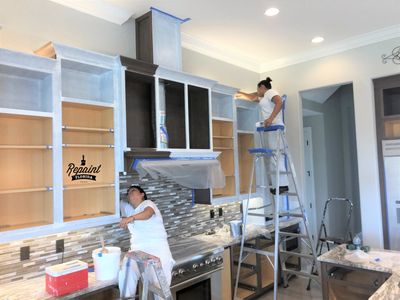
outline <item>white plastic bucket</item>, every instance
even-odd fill
[[[102,253],[102,248],[95,249],[92,253],[92,256],[94,264],[96,280],[115,280],[118,278],[118,274],[120,269],[120,261],[121,249],[118,247],[104,247],[109,251],[106,253]]]

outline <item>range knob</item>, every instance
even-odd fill
[[[223,260],[222,256],[219,256],[216,258],[218,263],[222,263],[223,261]]]
[[[204,265],[204,262],[201,262],[199,266],[202,267],[204,267],[205,263]]]
[[[173,271],[172,274],[173,279],[174,278],[178,276],[178,271]]]
[[[216,258],[214,257],[211,258],[211,263],[215,263],[216,262]]]
[[[210,265],[211,261],[208,259],[206,259],[205,262],[206,265]]]
[[[181,269],[178,270],[178,273],[179,275],[183,275],[186,271],[185,270],[181,268]]]
[[[199,265],[195,263],[196,264],[193,264],[192,268],[194,269],[192,270],[197,270],[199,266]]]

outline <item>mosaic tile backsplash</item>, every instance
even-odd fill
[[[124,250],[129,249],[129,232],[119,228],[117,224],[106,225],[79,230],[60,233],[52,235],[0,244],[0,284],[19,280],[32,278],[43,275],[47,266],[76,259],[88,262],[92,261],[91,255],[92,251],[100,246],[100,236],[103,235],[107,245],[119,246]],[[149,199],[154,201],[162,213],[170,244],[176,240],[206,232],[232,220],[240,218],[240,208],[238,203],[225,204],[217,206],[205,205],[192,205],[192,190],[183,187],[167,179],[155,180],[148,178],[139,179],[137,174],[120,175],[121,200],[126,200],[126,189],[133,183],[139,183],[145,189]],[[20,261],[19,248],[26,246],[30,246],[30,260]],[[55,253],[55,244],[57,239],[64,239],[64,253]],[[215,219],[210,219],[210,209],[215,209]],[[218,211],[219,206],[223,208],[223,217],[218,217]]]

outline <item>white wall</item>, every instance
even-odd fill
[[[341,83],[353,83],[358,165],[362,226],[363,234],[365,243],[374,247],[383,247],[383,236],[377,153],[376,132],[374,109],[374,96],[372,79],[400,73],[400,66],[389,62],[385,65],[381,61],[381,55],[390,53],[392,49],[400,44],[400,37],[367,46],[347,51],[342,53],[276,70],[261,75],[260,79],[269,76],[273,79],[273,86],[288,95],[287,116],[288,138],[296,169],[304,170],[302,105],[299,91],[333,85]],[[299,177],[301,184],[304,179],[301,170]]]
[[[108,54],[120,54],[131,57],[135,55],[134,22],[131,20],[122,26],[116,25],[62,6],[46,0],[0,0],[0,24],[3,27],[0,31],[0,47],[26,52],[31,52],[37,49],[46,43],[52,41]]]
[[[259,74],[255,72],[249,71],[233,65],[228,64],[218,60],[184,48],[182,52],[183,58],[183,71],[201,76],[218,81],[219,83],[231,86],[250,92],[255,92],[259,81]]]

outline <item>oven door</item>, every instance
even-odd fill
[[[198,276],[177,284],[171,287],[172,296],[174,300],[217,300],[222,299],[222,292],[221,287],[222,277],[222,268],[219,268],[203,274]]]

